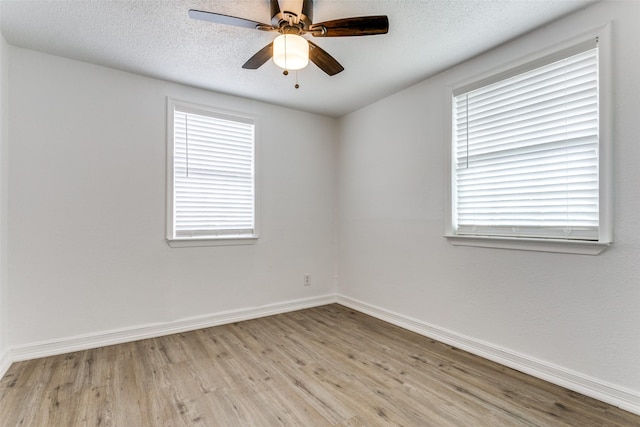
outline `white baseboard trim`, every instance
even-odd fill
[[[10,367],[12,363],[12,361],[9,356],[9,353],[10,352],[6,351],[0,354],[0,379],[2,379]]]
[[[189,331],[319,306],[333,303],[337,303],[406,329],[450,345],[487,359],[618,407],[624,410],[640,415],[640,393],[601,381],[573,371],[488,343],[453,332],[349,297],[333,294],[249,308],[226,311],[207,315],[191,317],[168,322],[150,324],[29,344],[12,347],[0,356],[0,380],[14,362],[33,359],[128,342]]]
[[[640,392],[613,385],[577,372],[536,359],[526,355],[444,329],[367,303],[344,296],[338,295],[337,303],[403,328],[444,343],[533,376],[588,396],[636,414],[640,415]]]
[[[162,336],[247,320],[324,305],[336,302],[336,294],[327,295],[272,304],[262,306],[232,310],[211,314],[186,318],[168,322],[156,323],[83,335],[68,337],[57,340],[46,341],[11,347],[7,358],[9,363],[14,362],[33,359],[100,347]]]

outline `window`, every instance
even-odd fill
[[[253,118],[222,113],[207,108],[169,100],[168,164],[168,213],[167,238],[171,246],[190,246],[194,245],[251,243],[256,237],[255,170],[255,126]]]
[[[466,238],[466,242],[482,240],[565,242],[571,244],[609,243],[607,219],[602,210],[604,176],[601,169],[603,148],[601,134],[599,46],[595,37],[587,41],[490,78],[452,91],[452,214],[448,237]]]

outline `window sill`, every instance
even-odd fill
[[[519,238],[474,236],[445,235],[445,236],[453,246],[466,246],[518,250],[546,252],[575,254],[586,255],[597,255],[610,246],[610,243],[583,241],[578,241],[547,239]]]
[[[256,244],[258,237],[256,236],[246,237],[229,237],[225,238],[221,237],[217,238],[196,238],[174,239],[167,239],[168,245],[173,248],[196,247],[221,246],[250,245]]]

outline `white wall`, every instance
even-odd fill
[[[22,49],[12,48],[9,124],[9,222],[10,344],[18,347],[139,326],[311,298],[334,293],[335,203],[335,160],[337,141],[335,120],[248,100],[209,92]],[[165,218],[165,194],[166,96],[257,115],[260,173],[261,237],[256,245],[194,248],[171,248],[164,242]],[[303,273],[312,275],[312,286],[303,287]]]
[[[7,129],[8,95],[9,46],[0,34],[0,378],[8,367],[9,329],[8,331],[9,316],[7,268],[7,229],[8,169],[7,165],[8,147]]]
[[[341,119],[339,157],[339,292],[347,301],[420,324],[497,353],[504,350],[515,359],[526,360],[541,368],[548,364],[553,372],[560,372],[613,393],[619,393],[640,411],[640,222],[637,215],[640,208],[640,142],[640,54],[638,49],[640,2],[603,2],[480,56]],[[444,238],[447,179],[449,113],[446,107],[446,87],[465,80],[607,22],[613,20],[613,51],[615,175],[616,196],[615,213],[616,243],[599,257],[464,247],[454,247]]]

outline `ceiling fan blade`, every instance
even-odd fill
[[[267,45],[260,50],[249,59],[241,68],[248,69],[257,69],[267,62],[272,56],[272,50],[273,42]]]
[[[323,31],[314,31],[313,35],[317,37],[334,37],[357,36],[362,36],[382,34],[387,34],[389,25],[388,17],[384,15],[372,16],[356,17],[333,20],[315,24],[310,26],[310,31],[317,30]]]
[[[309,46],[309,59],[315,64],[323,71],[330,76],[337,74],[344,70],[344,68],[341,64],[325,51],[314,43],[308,40]]]
[[[267,30],[275,30],[275,28],[270,25],[242,18],[220,14],[212,12],[200,11],[201,10],[190,9],[187,14],[190,18],[214,23],[247,28]]]

